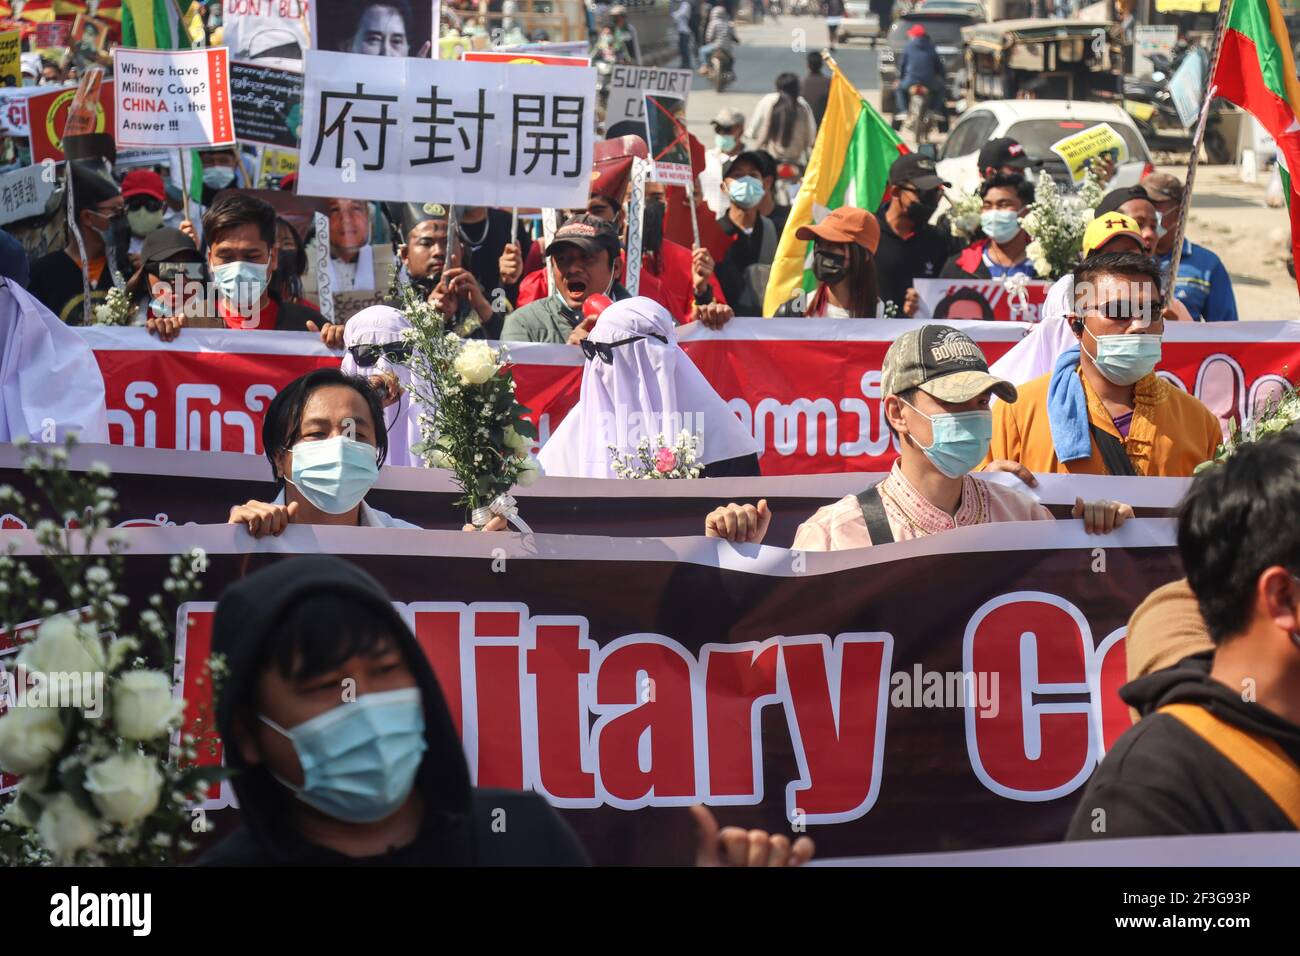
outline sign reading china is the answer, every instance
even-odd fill
[[[116,48],[114,52],[115,80],[115,139],[119,147],[196,147],[229,145],[235,142],[230,96],[227,50],[223,48],[170,51]]]

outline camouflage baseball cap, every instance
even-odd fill
[[[999,398],[1009,403],[1017,400],[1017,390],[1013,384],[990,374],[984,353],[968,335],[951,326],[927,324],[906,332],[892,343],[884,358],[881,383],[882,398],[918,387],[938,400],[956,403],[966,402],[990,390]]]

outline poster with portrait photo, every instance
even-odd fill
[[[432,46],[432,25],[434,21],[434,5],[427,0],[315,0],[310,9],[312,35],[315,39],[314,47],[321,50],[395,57],[429,57]]]
[[[917,317],[934,319],[1036,322],[1040,320],[1040,309],[1052,283],[1040,280],[1030,280],[1025,283],[1023,301],[1016,295],[1009,294],[1003,281],[974,279],[918,279],[912,282],[920,298]]]

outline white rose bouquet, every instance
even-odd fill
[[[1300,393],[1292,384],[1283,395],[1262,408],[1257,408],[1254,415],[1245,419],[1240,426],[1233,422],[1226,440],[1218,445],[1214,458],[1199,465],[1193,470],[1195,474],[1227,459],[1241,446],[1257,441],[1267,436],[1291,429],[1300,421]]]
[[[405,302],[403,311],[412,325],[403,335],[411,345],[412,393],[425,409],[419,418],[423,441],[413,449],[430,466],[451,470],[463,495],[456,502],[465,508],[471,522],[481,527],[492,515],[514,508],[508,493],[516,484],[529,486],[541,472],[530,450],[537,433],[525,416],[528,410],[516,401],[514,379],[505,348],[495,349],[484,340],[464,339],[445,330],[443,317],[408,286],[402,290]]]
[[[684,429],[670,446],[661,433],[652,440],[645,437],[641,438],[635,451],[630,453],[621,452],[617,446],[608,446],[611,456],[611,468],[619,478],[657,479],[698,478],[704,467],[698,463],[700,438]]]
[[[967,244],[973,241],[976,232],[980,226],[983,200],[979,195],[955,189],[944,193],[950,205],[949,225],[951,234],[956,238]]]
[[[125,326],[130,324],[133,312],[129,298],[124,290],[115,286],[109,290],[103,303],[94,307],[93,311],[94,319],[94,324],[105,325]]]
[[[1063,193],[1051,176],[1045,173],[1038,176],[1035,192],[1035,200],[1022,220],[1022,226],[1031,238],[1025,252],[1040,278],[1055,280],[1072,271],[1079,260],[1084,232],[1102,195],[1103,187],[1091,169],[1076,193]]]
[[[17,559],[14,542],[0,556],[0,630],[21,642],[12,670],[0,667],[6,711],[0,717],[0,769],[23,778],[0,818],[0,864],[167,864],[193,849],[190,803],[199,800],[222,771],[191,765],[197,751],[193,739],[176,734],[186,702],[174,693],[167,602],[158,594],[130,620],[130,600],[116,591],[115,578],[121,571],[120,543],[108,531],[115,494],[99,481],[109,476],[106,468],[94,465],[85,478],[66,472],[67,449],[33,449],[24,470],[44,502],[32,501],[11,486],[0,487],[0,509],[11,512],[33,530],[41,557]],[[173,557],[162,589],[177,603],[195,594],[204,556]],[[93,545],[106,534],[108,555],[96,556]],[[63,518],[62,526],[43,516],[51,513]]]

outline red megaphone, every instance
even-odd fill
[[[582,306],[582,312],[585,322],[593,326],[601,313],[612,304],[612,300],[604,294],[594,294],[587,297]]]

